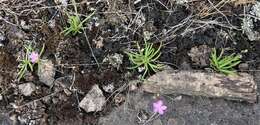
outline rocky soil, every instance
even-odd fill
[[[84,25],[82,32],[74,36],[70,35],[65,36],[62,32],[68,25],[68,14],[76,14],[71,0],[0,0],[0,124],[5,125],[117,125],[137,125],[141,124],[164,125],[260,125],[260,105],[258,101],[251,103],[244,101],[237,101],[218,98],[180,94],[150,94],[142,90],[143,81],[139,79],[143,71],[129,69],[132,65],[125,52],[137,50],[137,41],[142,48],[147,38],[157,49],[162,42],[161,55],[157,62],[166,65],[172,69],[179,71],[190,70],[188,71],[214,72],[209,66],[209,55],[212,48],[224,49],[226,54],[237,53],[242,55],[241,64],[234,68],[239,72],[247,73],[254,76],[254,81],[259,87],[260,83],[260,28],[260,2],[256,0],[76,0],[76,7],[81,19],[83,19],[95,10],[95,14]],[[26,53],[24,46],[30,44],[39,52],[44,45],[46,45],[39,64],[34,66],[34,70],[26,72],[22,79],[18,81],[19,64]],[[161,98],[168,107],[166,112],[163,116],[153,115],[151,107],[152,103]],[[257,93],[258,100],[260,90],[258,86]],[[146,78],[156,73],[150,72]]]

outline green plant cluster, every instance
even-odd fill
[[[25,55],[20,62],[18,66],[19,70],[18,75],[18,81],[24,77],[24,75],[28,70],[33,71],[34,69],[34,65],[39,63],[39,61],[36,61],[38,62],[33,64],[30,59],[29,56],[31,53],[35,51],[36,50],[32,47],[31,43],[30,45],[26,45],[24,46],[25,50]],[[44,44],[40,52],[39,57],[41,56],[45,48],[45,46]]]
[[[82,31],[84,27],[83,28],[83,24],[91,18],[95,13],[95,11],[89,15],[82,21],[81,22],[80,17],[77,11],[76,3],[75,0],[72,1],[74,6],[75,15],[70,15],[67,13],[66,13],[68,17],[68,21],[69,27],[66,27],[65,30],[63,30],[62,34],[63,32],[65,36],[71,34],[74,36]]]
[[[156,72],[164,67],[162,66],[164,65],[158,64],[156,62],[159,57],[160,57],[161,53],[160,54],[161,44],[158,49],[153,48],[153,44],[146,41],[145,40],[145,45],[143,49],[140,49],[140,47],[138,43],[137,44],[138,48],[138,52],[132,52],[134,51],[126,52],[127,56],[128,54],[129,60],[135,65],[129,69],[135,69],[140,67],[144,67],[144,72],[142,76],[143,79],[145,76],[150,70]]]
[[[240,62],[241,56],[242,55],[238,55],[232,54],[228,56],[223,56],[224,51],[223,48],[221,52],[218,56],[216,50],[215,48],[214,48],[211,53],[210,60],[210,65],[215,71],[228,75],[233,75],[237,72],[232,68],[238,65],[241,61]]]
[[[91,18],[95,13],[94,11],[92,14],[91,14],[82,21],[81,21],[79,16],[78,15],[74,16],[74,15],[72,16],[68,15],[68,19],[69,27],[66,27],[64,31],[62,33],[66,34],[65,35],[65,36],[71,34],[74,36],[82,31],[84,27],[83,28],[83,24]]]

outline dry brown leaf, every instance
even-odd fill
[[[103,42],[103,38],[101,37],[96,38],[98,39],[93,40],[96,46],[96,48],[102,48],[104,46]]]

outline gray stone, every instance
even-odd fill
[[[160,119],[163,125],[259,125],[259,115],[260,117],[259,108],[259,104],[251,104],[240,102],[235,102],[222,99],[211,98],[201,97],[197,97],[187,96],[183,95],[181,100],[172,100],[173,97],[170,95],[161,95],[159,98],[163,100],[164,103],[167,107],[167,112],[163,115],[158,117],[154,117],[151,122],[149,122],[145,125],[151,125],[156,124],[153,122],[158,122],[159,125],[161,123],[156,119]],[[143,125],[137,117],[139,112],[143,110],[148,113],[148,120],[153,113],[151,109],[151,105],[155,99],[153,94],[149,94],[140,92],[134,93],[129,93],[125,103],[119,107],[115,109],[108,115],[100,118],[98,125]],[[139,116],[142,120],[147,120],[147,117],[142,118]]]
[[[26,83],[18,85],[18,88],[21,93],[25,96],[30,96],[36,89],[36,87],[33,83],[29,82],[30,83]]]
[[[51,60],[41,60],[39,64],[38,71],[37,73],[39,77],[39,80],[45,84],[46,85],[50,87],[53,85],[55,78],[54,80],[55,73],[55,69],[54,65]]]
[[[90,112],[101,111],[103,106],[105,105],[106,101],[102,91],[99,87],[98,85],[94,85],[92,88],[79,104],[79,106],[87,112]]]

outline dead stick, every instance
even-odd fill
[[[211,73],[207,73],[199,71],[198,72],[190,71],[183,71],[165,70],[154,75],[149,78],[144,82],[143,87],[144,91],[152,93],[171,94],[177,93],[180,94],[200,96],[215,97],[223,98],[227,99],[247,101],[252,103],[256,102],[257,98],[257,86],[253,79],[253,76],[246,73],[241,73],[236,76],[226,76],[221,74]]]

